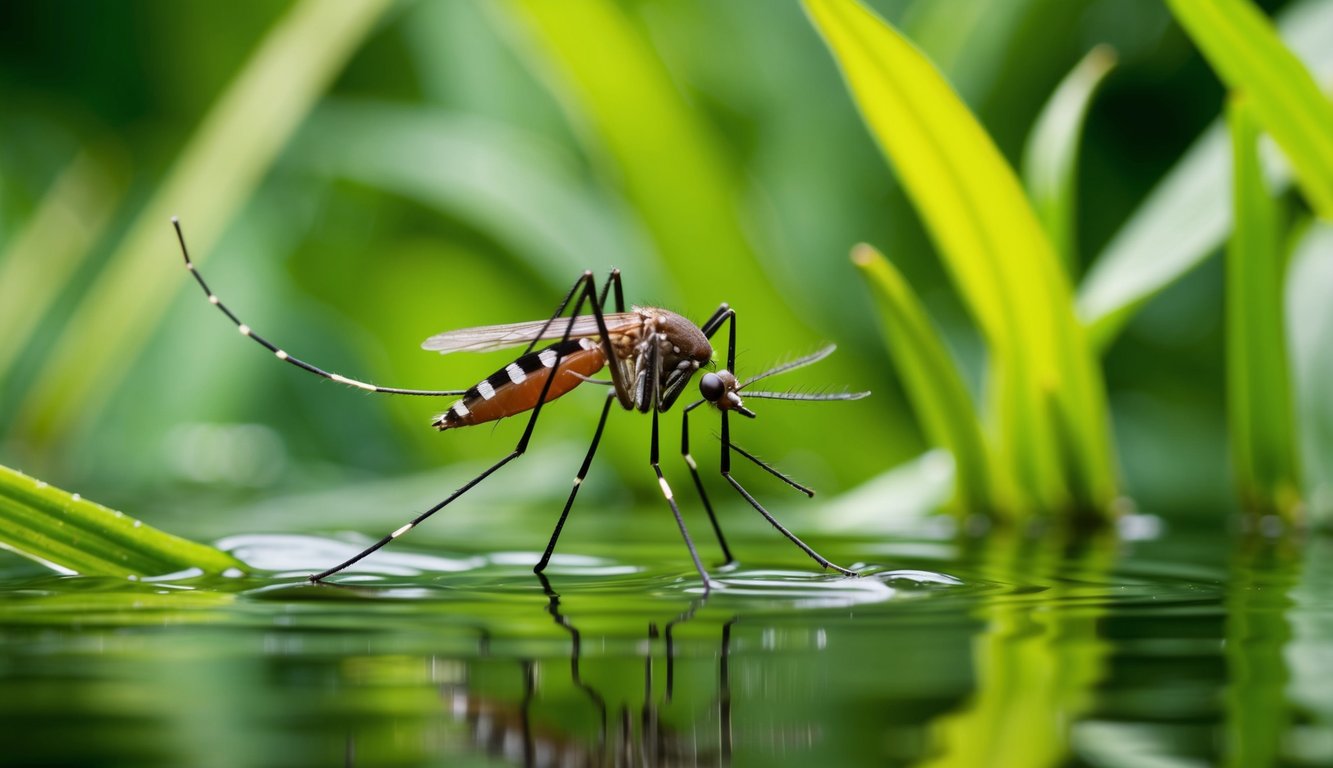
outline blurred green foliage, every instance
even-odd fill
[[[521,423],[440,435],[426,427],[442,403],[373,397],[303,375],[246,342],[187,284],[165,215],[180,215],[214,289],[253,327],[301,357],[353,377],[401,387],[465,387],[508,361],[500,357],[432,356],[417,349],[422,338],[451,327],[542,318],[580,269],[623,269],[630,302],[663,304],[698,319],[726,300],[739,310],[741,373],[835,340],[839,354],[790,380],[793,387],[873,389],[875,397],[853,404],[772,403],[736,440],[822,492],[851,488],[920,453],[924,445],[878,336],[878,319],[846,253],[854,242],[875,242],[914,287],[977,392],[986,362],[977,334],[894,176],[884,165],[821,41],[798,5],[765,1],[580,3],[557,14],[539,2],[393,3],[374,5],[173,2],[89,3],[62,0],[0,9],[0,298],[0,461],[124,508],[207,510],[294,491],[497,459],[511,448]],[[1184,153],[1221,110],[1222,86],[1157,0],[898,0],[870,4],[934,60],[1015,167],[1029,129],[1056,86],[1094,45],[1112,45],[1120,63],[1089,108],[1081,152],[1070,272],[1091,274],[1078,299],[1085,320],[1115,319],[1100,336],[1124,490],[1154,511],[1211,517],[1227,506],[1220,272],[1216,261],[1186,275],[1218,247],[1230,224],[1168,221],[1167,231],[1199,234],[1175,250],[1150,234],[1127,246],[1124,233],[1171,205],[1155,184],[1190,160]],[[508,484],[573,473],[601,397],[576,391],[545,413],[536,442],[549,448],[506,470]],[[627,488],[650,492],[643,419],[614,417],[588,490],[608,498]],[[1092,305],[1091,292],[1147,274],[1147,287]],[[1329,6],[1316,1],[1263,4],[1278,15]],[[1315,51],[1333,50],[1318,24],[1303,24]],[[189,162],[206,148],[217,165]]]

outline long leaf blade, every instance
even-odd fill
[[[1104,509],[1114,490],[1104,398],[1082,331],[1073,314],[1071,293],[1050,245],[1013,172],[974,117],[931,63],[893,28],[852,0],[808,0],[807,9],[837,59],[866,123],[900,177],[991,348],[1000,426],[999,454],[1037,507],[1046,511],[1071,506]],[[1080,477],[1077,490],[1067,482],[1070,477]]]
[[[1024,151],[1023,172],[1025,186],[1044,228],[1070,276],[1076,275],[1077,256],[1075,223],[1077,216],[1076,192],[1078,150],[1088,109],[1098,88],[1115,66],[1116,56],[1114,50],[1106,46],[1099,46],[1092,49],[1064,79],[1043,108],[1029,135]]]
[[[1301,500],[1290,380],[1283,323],[1282,275],[1285,264],[1279,252],[1278,213],[1265,185],[1259,158],[1259,130],[1247,96],[1233,99],[1228,114],[1233,146],[1233,198],[1235,226],[1227,251],[1227,373],[1233,467],[1243,504],[1256,513],[1275,513],[1293,517]]]
[[[1168,0],[1169,7],[1224,82],[1232,89],[1246,93],[1256,119],[1285,151],[1301,190],[1322,218],[1333,220],[1333,103],[1326,98],[1303,63],[1282,42],[1270,22],[1249,0]]]
[[[1287,315],[1286,322],[1297,401],[1297,409],[1302,447],[1302,465],[1309,511],[1312,518],[1325,525],[1333,521],[1333,399],[1327,395],[1333,388],[1333,303],[1328,301],[1328,286],[1333,285],[1333,224],[1315,221],[1298,239],[1288,271],[1285,289]]]
[[[193,569],[212,574],[244,570],[244,565],[229,555],[214,548],[159,531],[123,514],[61,490],[9,468],[0,466],[0,546],[60,571],[89,575],[113,576],[130,578],[162,575]]]
[[[83,300],[54,347],[22,408],[17,430],[36,445],[58,441],[105,400],[167,306],[174,292],[183,286],[178,269],[172,269],[168,256],[174,254],[168,221],[175,212],[188,217],[197,258],[202,261],[232,215],[258,183],[300,121],[384,11],[392,5],[391,0],[344,3],[303,0],[282,19],[211,110],[158,191],[144,207],[109,260],[99,280]]]
[[[954,459],[957,502],[963,513],[986,512],[1007,507],[995,501],[992,491],[990,463],[979,420],[966,387],[944,343],[919,300],[899,271],[875,248],[862,244],[853,249],[852,258],[871,288],[881,315],[881,322],[888,348],[913,408],[930,443],[949,451]]]
[[[1089,326],[1089,335],[1097,347],[1106,348],[1142,304],[1198,265],[1222,244],[1232,227],[1230,199],[1230,152],[1225,128],[1220,119],[1207,129],[1129,218],[1095,260],[1079,291],[1079,314]],[[1333,73],[1333,2],[1309,0],[1289,7],[1278,20],[1282,39],[1324,83]],[[1277,193],[1290,185],[1290,171],[1280,162],[1265,162],[1269,183]]]

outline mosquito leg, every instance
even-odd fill
[[[510,453],[441,501],[396,530],[347,560],[329,569],[309,577],[310,582],[320,582],[358,562],[406,533],[465,493],[499,469],[525,452],[545,402],[547,394],[558,373],[563,356],[558,353],[519,441]],[[590,299],[594,304],[594,308],[600,318],[600,310],[596,305],[596,292],[592,282],[592,272],[585,272],[576,285],[575,292],[582,286],[583,291],[577,298],[562,341],[567,341],[573,325],[573,319],[578,313],[584,301]]]
[[[699,496],[706,511],[716,535],[724,557],[724,565],[729,565],[734,562],[734,558],[727,544],[718,519],[708,497],[698,471],[697,464],[690,451],[689,442],[689,415],[691,410],[704,401],[699,401],[683,409],[681,436],[682,445],[681,450],[684,461],[689,469]]]
[[[616,362],[605,327],[603,311],[608,295],[613,287],[617,313],[624,310],[623,291],[620,271],[614,268],[608,276],[600,295],[591,294],[592,311],[602,330],[602,343],[604,353],[612,370],[612,383],[614,391],[604,404],[593,439],[575,480],[569,496],[555,527],[550,540],[540,560],[534,568],[534,573],[541,574],[548,565],[560,534],[567,519],[579,489],[588,472],[601,438],[613,398],[619,398],[624,388],[618,377],[619,366]]]
[[[353,379],[334,372],[325,370],[290,355],[284,350],[256,333],[225,305],[210,288],[190,257],[179,221],[173,217],[172,221],[186,266],[207,297],[209,302],[215,306],[234,323],[242,335],[251,339],[265,348],[280,360],[295,366],[305,371],[329,380],[371,392],[389,394],[423,396],[457,396],[465,394],[467,390],[426,390],[385,387]]]
[[[818,553],[785,527],[775,518],[730,474],[730,454],[732,447],[730,442],[728,413],[724,410],[721,415],[721,474],[771,525],[825,569],[831,569],[848,576],[857,576],[857,573],[833,563]]]
[[[577,317],[579,309],[591,285],[591,271],[585,271],[569,290],[560,302],[554,312],[525,348],[520,357],[531,352],[550,326],[563,314],[570,301],[579,296],[579,303],[572,314]],[[579,294],[582,289],[583,295]],[[597,296],[594,291],[593,296]]]
[[[616,312],[624,312],[624,303],[622,279],[620,270],[613,268],[610,272],[606,281],[600,294],[599,305],[604,311],[607,305],[608,297],[612,288],[614,287],[614,304]]]
[[[613,392],[606,398],[593,438],[580,468],[573,482],[573,486],[551,536],[550,540],[541,558],[534,568],[534,573],[541,574],[547,566],[553,553],[558,539],[569,514],[577,494],[589,471],[590,466],[598,447],[611,406],[615,400]]]
[[[734,313],[728,304],[724,302],[714,312],[700,327],[705,336],[711,339],[715,332],[728,317]]]
[[[711,590],[712,582],[702,562],[686,526],[669,484],[660,468],[658,390],[660,357],[657,351],[658,345],[654,343],[649,346],[650,365],[649,369],[652,391],[652,419],[650,453],[650,463],[657,477],[661,491],[671,509],[694,564],[703,582],[705,593]]]
[[[734,447],[730,441],[728,410],[721,410],[721,434],[720,469],[723,476],[770,524],[824,568],[831,569],[849,576],[856,576],[854,572],[832,563],[810,547],[773,517],[731,474],[731,452]],[[718,322],[728,322],[729,327],[728,338],[727,370],[735,371],[736,333],[736,322],[735,311],[730,311]],[[804,493],[812,493],[806,488],[788,478],[752,456],[740,452]]]

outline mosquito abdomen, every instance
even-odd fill
[[[572,390],[606,365],[605,353],[595,340],[585,338],[558,343],[523,356],[492,374],[472,388],[432,423],[441,430],[483,423],[529,411],[535,407],[558,356],[560,369],[546,392],[545,403],[553,400]]]

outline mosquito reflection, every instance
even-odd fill
[[[516,659],[522,694],[509,704],[482,692],[486,687],[471,674],[444,689],[456,721],[466,722],[475,746],[490,755],[523,766],[564,765],[586,766],[727,764],[732,753],[730,667],[732,629],[737,620],[734,616],[720,624],[714,642],[716,690],[693,691],[676,685],[682,647],[676,633],[689,622],[698,621],[707,596],[694,597],[685,609],[663,621],[650,620],[634,636],[633,653],[642,657],[641,683],[626,685],[638,674],[626,672],[622,653],[584,657],[590,639],[566,611],[560,594],[543,574],[536,575],[546,601],[545,612],[570,638],[568,659],[526,656]],[[557,694],[561,687],[578,691],[579,706]],[[594,636],[592,642],[621,642],[627,638],[618,634],[614,637]],[[690,700],[708,700],[707,706],[694,707]],[[680,712],[689,712],[689,720],[681,721]]]

